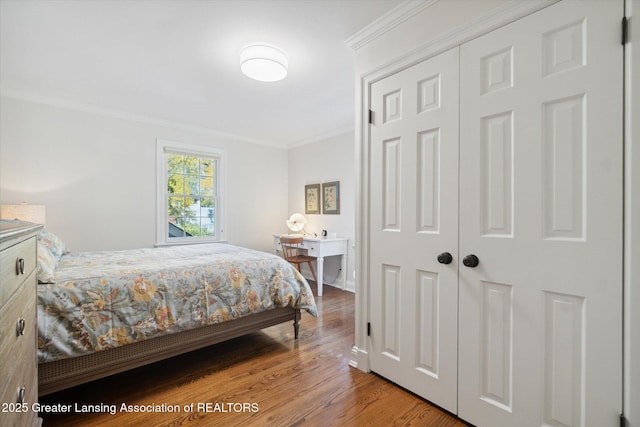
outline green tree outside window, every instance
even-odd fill
[[[215,213],[217,193],[217,160],[212,158],[175,154],[166,155],[167,163],[168,216],[170,225],[169,237],[215,237]]]

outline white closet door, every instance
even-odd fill
[[[370,213],[371,341],[370,365],[372,370],[452,412],[457,411],[457,256],[458,152],[459,52],[456,48],[374,84],[371,90],[373,121],[371,128],[371,200]],[[448,251],[454,260],[448,264],[438,262],[438,255]]]
[[[621,408],[622,316],[622,52],[620,30],[623,1],[564,1],[461,46],[460,225],[460,259],[474,253],[480,261],[476,267],[460,266],[459,417],[479,426],[615,426]]]

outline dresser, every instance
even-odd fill
[[[36,232],[42,226],[29,223],[13,221],[0,221],[0,406],[0,424],[8,426],[31,426],[38,425],[37,413],[32,410],[38,396],[37,354],[36,293],[37,280],[36,273]]]

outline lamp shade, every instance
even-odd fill
[[[266,82],[273,82],[281,80],[287,76],[288,68],[288,59],[286,53],[279,48],[268,44],[260,43],[262,44],[254,44],[244,47],[241,52],[240,57],[241,71],[248,77],[255,80]]]
[[[46,209],[44,205],[34,205],[23,203],[22,204],[10,205],[0,205],[0,219],[15,219],[45,225],[46,223]]]
[[[298,213],[294,213],[286,222],[290,230],[295,232],[303,230],[306,223],[306,219],[303,214]]]

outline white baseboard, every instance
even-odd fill
[[[360,370],[366,372],[370,372],[368,364],[368,353],[364,351],[360,350],[354,345],[351,352],[351,358],[349,364],[352,367]]]
[[[342,281],[340,277],[338,277],[333,284],[324,283],[323,286],[329,286],[334,287],[338,289],[350,292],[355,293],[355,281],[349,280],[347,280],[346,286],[344,286]],[[313,281],[313,277],[307,277],[307,275],[303,275],[307,281]]]
[[[355,281],[351,280],[347,280],[347,284],[345,288],[342,288],[345,290],[350,292],[355,293]]]

